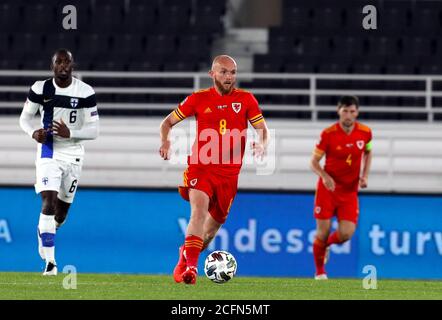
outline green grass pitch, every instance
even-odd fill
[[[77,274],[77,288],[68,290],[63,287],[67,274],[60,273],[55,277],[45,277],[37,273],[18,273],[6,272],[0,274],[0,299],[116,299],[121,300],[132,299],[159,300],[223,300],[289,300],[306,299],[310,300],[327,299],[359,299],[363,300],[378,299],[442,299],[442,281],[420,281],[378,280],[376,289],[363,289],[361,279],[332,279],[325,281],[316,281],[312,279],[300,278],[272,278],[242,277],[238,276],[227,283],[219,285],[200,275],[195,286],[174,283],[172,276],[144,275],[94,274]]]

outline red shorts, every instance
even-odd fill
[[[216,168],[207,169],[193,166],[189,166],[184,173],[184,186],[179,186],[179,193],[185,200],[189,201],[189,188],[191,188],[202,191],[208,195],[210,200],[209,205],[209,212],[215,221],[222,224],[226,221],[230,208],[237,192],[238,175],[223,175],[215,173]]]
[[[318,182],[315,198],[314,209],[314,215],[315,219],[330,219],[334,216],[337,216],[338,221],[345,220],[350,221],[356,224],[358,220],[359,212],[359,204],[357,191],[353,192],[344,192],[336,190],[332,192],[326,189],[322,182]]]

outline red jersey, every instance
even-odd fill
[[[314,153],[320,156],[324,154],[326,156],[324,169],[334,180],[336,184],[336,191],[352,192],[358,190],[362,156],[367,151],[371,150],[372,133],[370,128],[360,123],[356,122],[354,128],[350,134],[345,133],[341,126],[337,123],[324,130],[321,134],[320,140],[317,144]]]
[[[188,165],[207,166],[214,167],[223,174],[239,174],[246,144],[248,121],[253,125],[263,121],[262,113],[254,96],[250,92],[240,89],[234,88],[230,94],[224,95],[220,95],[214,87],[195,92],[179,104],[178,108],[174,110],[174,115],[180,120],[191,116],[195,116],[197,123],[197,134],[192,149],[192,155],[188,157]]]

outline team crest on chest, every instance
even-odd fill
[[[70,103],[72,107],[72,108],[76,108],[78,106],[78,102],[79,102],[78,98],[71,98]]]
[[[361,151],[364,146],[364,141],[362,140],[358,140],[356,143],[357,146]]]
[[[236,112],[234,113],[239,113],[239,112],[241,109],[241,103],[232,103],[232,109]]]

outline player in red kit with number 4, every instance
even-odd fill
[[[177,123],[188,117],[195,116],[197,123],[197,134],[192,149],[192,153],[188,158],[188,167],[184,174],[184,185],[179,187],[179,192],[184,199],[190,202],[191,214],[184,242],[179,251],[179,260],[173,272],[174,280],[179,283],[194,284],[196,280],[198,259],[201,251],[206,248],[226,219],[237,191],[237,185],[246,143],[248,121],[254,127],[259,136],[259,141],[250,143],[255,157],[262,158],[265,154],[268,142],[268,130],[257,101],[251,92],[235,88],[237,67],[235,61],[227,55],[222,55],[215,58],[209,73],[213,81],[213,87],[195,92],[189,96],[170,114],[161,123],[160,131],[161,145],[159,152],[163,159],[169,159],[170,144],[169,135],[172,127]]]
[[[343,243],[351,238],[355,231],[359,213],[358,194],[358,189],[367,187],[372,155],[371,151],[372,143],[372,133],[370,128],[356,121],[358,114],[359,102],[356,96],[343,96],[338,103],[339,121],[323,131],[314,151],[311,162],[311,168],[319,177],[316,191],[314,207],[314,214],[317,224],[316,236],[313,246],[313,252],[316,269],[315,280],[326,280],[327,276],[324,266],[328,259],[330,245]],[[331,219],[335,215],[338,220],[338,230],[330,234]],[[320,161],[325,154],[325,168],[320,167]]]

